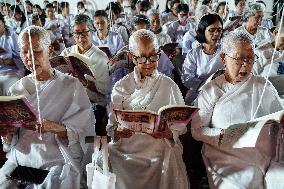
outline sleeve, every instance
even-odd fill
[[[221,129],[219,128],[214,128],[210,127],[212,115],[214,110],[214,105],[211,101],[212,98],[208,95],[206,91],[201,91],[197,99],[197,106],[200,110],[198,111],[197,115],[193,118],[191,126],[191,131],[193,138],[199,141],[201,141],[208,144],[214,145],[218,145]]]
[[[126,45],[125,44],[121,35],[119,33],[117,36],[117,48],[115,53],[116,53],[122,48]]]
[[[184,36],[182,42],[182,52],[183,54],[187,54],[192,48],[192,44],[195,39],[191,36],[189,32],[187,32]]]
[[[103,52],[100,52],[96,58],[91,66],[92,70],[94,74],[95,80],[94,79],[95,85],[96,87],[99,92],[105,95],[109,94],[111,91],[111,78],[109,73],[108,64],[109,59],[108,58]]]
[[[170,36],[172,42],[176,42],[176,35],[175,22],[173,22],[166,27],[166,24],[165,27],[167,28],[165,28],[166,34]]]
[[[127,45],[129,41],[129,37],[128,32],[126,28],[126,26],[121,26],[118,28],[118,32],[122,37],[124,44]]]
[[[193,55],[193,51],[190,51],[187,55],[184,63],[182,69],[182,74],[181,78],[183,83],[188,89],[193,91],[197,91],[199,87],[202,82],[202,80],[198,78],[197,77],[197,64],[196,60]]]

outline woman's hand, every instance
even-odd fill
[[[42,124],[42,132],[44,133],[48,132],[56,134],[61,137],[63,138],[67,138],[67,131],[64,125],[59,123],[58,123],[48,120],[43,119]]]
[[[166,127],[165,131],[163,132],[157,132],[152,134],[153,137],[156,138],[161,138],[172,139],[173,137],[172,131],[171,131],[169,127]]]
[[[119,140],[121,138],[127,138],[131,137],[134,133],[134,131],[130,130],[119,125],[118,127],[114,132],[114,140],[115,142]]]

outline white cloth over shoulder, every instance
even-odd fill
[[[185,189],[189,188],[189,185],[184,163],[182,159],[182,146],[178,143],[174,143],[166,139],[156,139],[149,135],[145,134],[134,134],[133,137],[121,139],[117,142],[110,145],[110,161],[112,170],[117,176],[116,189],[148,188],[163,189]],[[115,84],[112,94],[112,109],[140,110],[144,109],[156,112],[163,106],[171,104],[184,104],[184,102],[180,91],[177,85],[168,77],[156,72],[151,77],[147,77],[143,81],[135,67],[134,72],[129,74]],[[107,130],[110,136],[117,125],[113,111],[111,111]]]
[[[259,189],[264,188],[264,180],[265,172],[268,168],[273,155],[268,153],[262,153],[270,150],[266,140],[260,141],[255,148],[237,148],[226,147],[226,144],[218,145],[221,129],[227,129],[231,124],[244,123],[252,119],[258,105],[265,83],[265,79],[261,77],[252,75],[244,81],[234,85],[226,81],[223,74],[203,86],[197,100],[197,105],[200,109],[197,115],[193,118],[191,130],[193,137],[197,140],[204,142],[202,153],[207,170],[208,177],[210,188],[215,189],[225,189],[230,188],[237,189],[242,188]],[[269,81],[261,103],[260,108],[256,114],[257,118],[283,109],[280,102],[277,92]]]
[[[39,82],[39,105],[42,119],[46,119],[66,126],[68,138],[68,146],[64,146],[61,139],[55,134],[51,133],[43,133],[40,141],[38,132],[29,130],[21,129],[13,136],[12,144],[8,146],[4,146],[6,151],[8,151],[7,156],[8,159],[5,165],[5,169],[1,169],[0,173],[2,179],[0,180],[1,184],[5,178],[3,175],[11,173],[15,167],[11,165],[19,165],[42,169],[46,169],[50,171],[43,183],[35,188],[45,188],[52,189],[73,188],[75,189],[80,187],[81,165],[88,147],[85,143],[85,135],[94,135],[94,127],[95,119],[93,114],[91,105],[86,92],[83,86],[77,79],[55,70],[55,76],[50,80]],[[10,95],[25,95],[35,109],[37,106],[37,96],[34,81],[31,74],[16,82],[10,89]]]
[[[95,81],[95,85],[97,89],[101,94],[96,93],[91,91],[87,89],[88,97],[89,95],[90,100],[101,106],[105,106],[108,104],[109,100],[108,95],[110,94],[111,90],[111,78],[109,74],[108,65],[108,60],[109,60],[105,53],[98,48],[94,45],[92,45],[90,49],[83,54],[82,55],[86,56],[91,59],[92,64],[91,67],[93,74],[94,72]],[[63,50],[61,54],[63,56],[68,56],[68,54],[73,53],[79,53],[77,44],[68,48]]]
[[[218,70],[223,68],[224,66],[220,58],[221,48],[219,47],[213,55],[209,55],[204,52],[203,48],[201,44],[189,51],[185,59],[182,70],[182,76],[181,78],[183,83],[189,90],[186,99],[185,99],[187,103],[191,103],[197,96],[199,87],[208,79],[210,75],[214,73]]]

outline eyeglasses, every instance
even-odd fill
[[[74,32],[72,34],[75,38],[79,38],[80,36],[85,37],[89,36],[88,35],[88,32],[90,32],[90,30],[86,31],[76,32]]]
[[[138,64],[148,64],[158,61],[160,58],[160,52],[157,53],[157,54],[149,56],[150,57],[141,56],[141,57],[133,55],[132,53],[132,55],[135,60]]]
[[[244,57],[236,58],[231,56],[227,54],[225,55],[228,56],[230,58],[235,60],[237,65],[243,65],[245,63],[249,64],[253,64],[255,61],[255,57],[246,57],[248,58]]]
[[[212,28],[208,29],[208,32],[212,33],[216,32],[220,33],[224,30],[221,28]]]

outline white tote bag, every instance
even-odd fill
[[[108,161],[108,147],[107,138],[105,137],[96,137],[94,143],[94,153],[92,159],[92,163],[88,164],[86,168],[87,172],[87,182],[88,188],[95,189],[113,189],[115,188],[116,176],[115,174],[109,172]],[[101,169],[98,165],[98,159],[100,152],[99,153],[100,144],[102,144],[102,148],[101,148],[103,163],[103,168]]]

